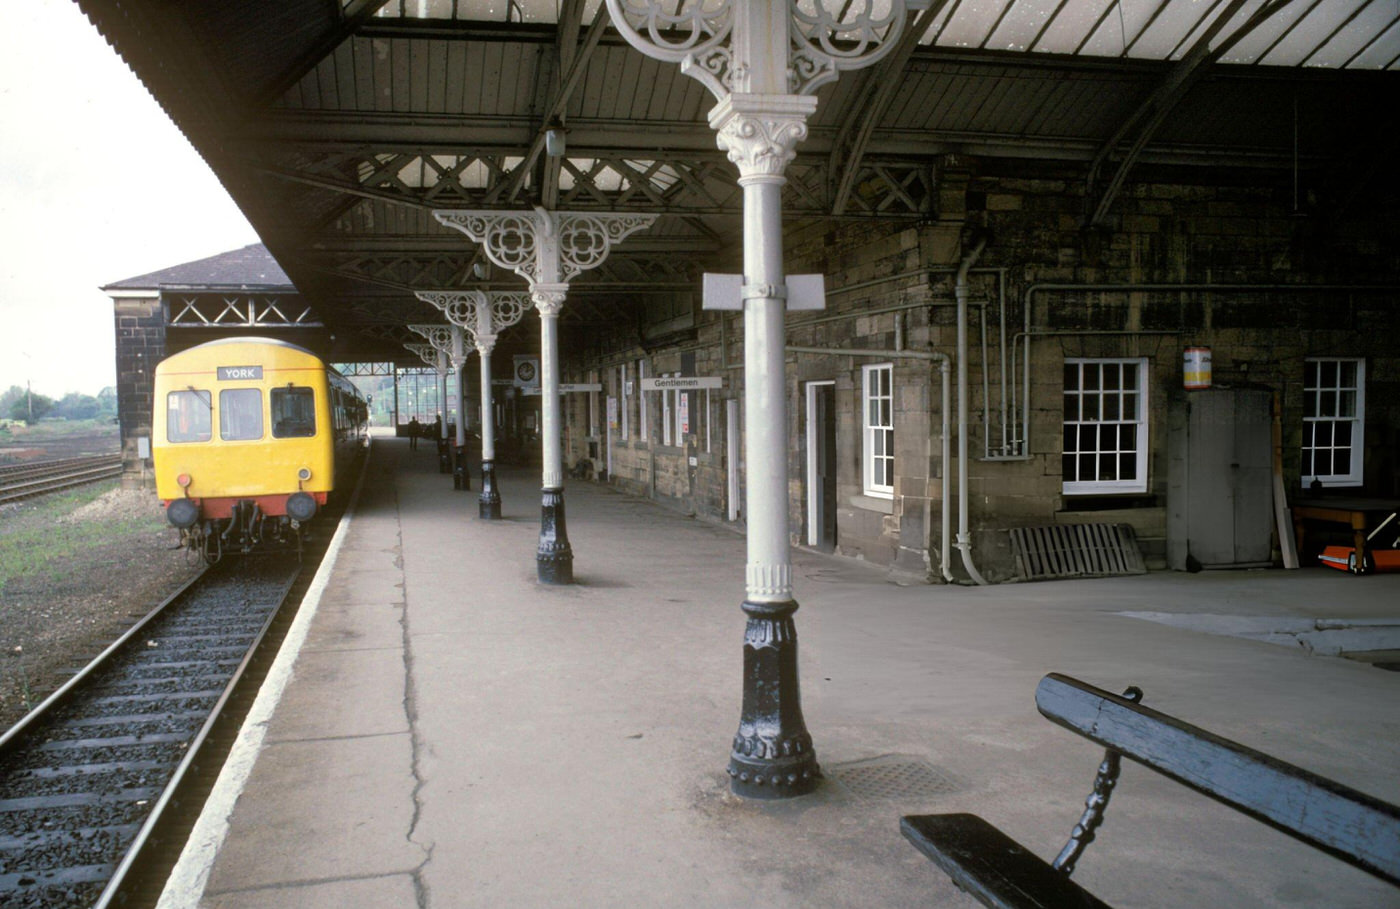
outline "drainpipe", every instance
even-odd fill
[[[957,304],[957,379],[958,395],[957,408],[958,430],[958,530],[956,545],[960,552],[964,566],[971,579],[978,585],[988,584],[975,567],[972,559],[969,529],[968,494],[967,411],[968,407],[967,336],[967,321],[968,273],[986,246],[986,236],[979,236],[973,250],[965,256],[956,274],[955,293]]]
[[[949,470],[951,451],[950,435],[951,421],[950,361],[946,354],[934,351],[890,350],[855,348],[833,348],[794,346],[790,345],[785,347],[786,352],[888,359],[895,358],[918,359],[937,362],[941,380],[941,459],[942,466],[940,516],[940,573],[944,581],[950,583],[954,581],[950,567],[951,512],[948,505],[950,493],[950,477]]]

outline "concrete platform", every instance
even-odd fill
[[[900,814],[961,810],[980,814],[1043,856],[1054,856],[1080,814],[1102,752],[1037,715],[1032,692],[1043,673],[1057,670],[1114,690],[1141,685],[1148,705],[1400,804],[1400,675],[1336,656],[1313,655],[1298,620],[1319,618],[1384,636],[1400,624],[1400,576],[1354,577],[1322,569],[1175,574],[974,588],[896,586],[867,564],[798,550],[794,555],[805,716],[827,778],[815,794],[783,803],[751,803],[730,795],[724,768],[739,716],[744,548],[739,534],[588,483],[566,492],[577,585],[551,589],[535,583],[538,475],[505,471],[502,522],[478,521],[475,491],[454,492],[431,450],[409,451],[406,440],[376,439],[360,497],[333,564],[312,594],[162,906],[294,907],[975,906],[898,834]],[[1074,876],[1109,902],[1124,906],[1400,906],[1400,892],[1137,766],[1126,766],[1103,829]]]

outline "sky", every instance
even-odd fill
[[[210,170],[131,71],[95,30],[72,0],[39,0],[7,6],[10,39],[0,59],[0,390],[30,382],[34,391],[57,399],[70,392],[92,395],[115,382],[115,344],[112,302],[98,287],[259,242],[256,234]]]

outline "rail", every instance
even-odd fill
[[[197,761],[204,756],[201,750],[287,597],[302,566],[292,558],[246,561],[235,570],[210,570],[167,600],[0,739],[0,904],[110,906],[126,895],[127,875],[144,864],[144,851]]]
[[[71,458],[0,467],[0,504],[16,501],[120,476],[122,471],[122,457],[118,454],[93,457]]]

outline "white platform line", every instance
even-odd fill
[[[262,747],[269,722],[291,679],[293,666],[302,648],[348,532],[369,467],[371,447],[345,513],[268,673],[243,724],[187,842],[162,892],[156,909],[194,909],[202,897],[217,856],[227,835],[235,806],[244,789]]]

